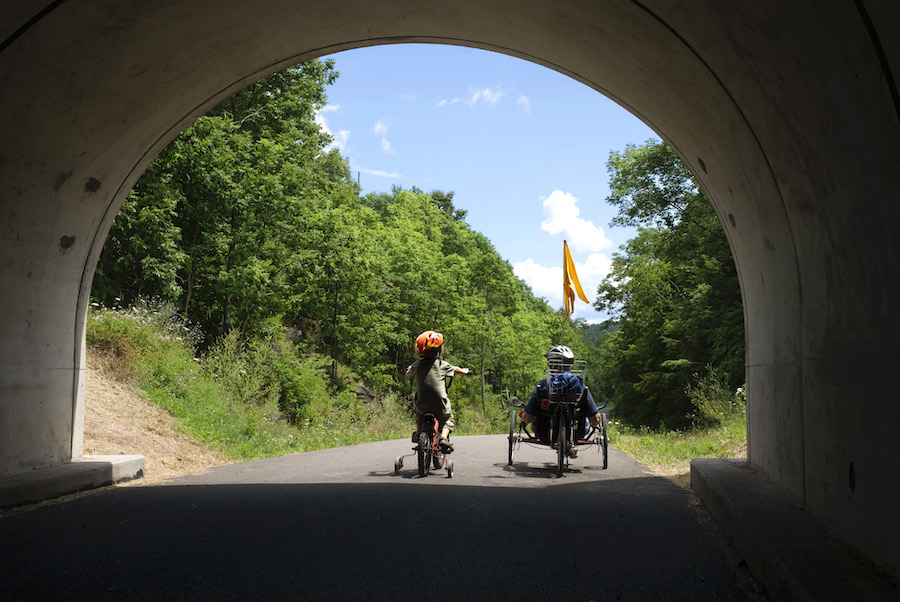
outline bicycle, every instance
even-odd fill
[[[434,414],[428,413],[423,416],[423,429],[419,432],[417,445],[411,449],[414,453],[398,456],[394,463],[394,473],[398,474],[403,465],[403,459],[417,455],[419,476],[424,477],[430,474],[432,467],[439,470],[446,465],[447,477],[452,478],[454,471],[454,462],[444,455],[450,452],[444,452],[439,443],[440,422]]]

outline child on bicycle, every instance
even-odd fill
[[[585,437],[588,422],[595,427],[601,424],[601,414],[589,390],[571,370],[575,360],[574,353],[569,347],[562,345],[555,345],[546,354],[549,376],[553,381],[554,389],[565,393],[580,394],[579,406],[582,416],[587,417],[576,425],[576,438]],[[550,396],[550,386],[546,378],[538,382],[520,416],[523,423],[534,423],[534,434],[541,439],[549,438],[550,419],[541,411],[542,405]],[[572,444],[567,452],[572,457],[577,456],[577,449]]]
[[[415,379],[417,387],[414,408],[417,419],[416,430],[413,435],[412,442],[418,442],[418,435],[422,428],[424,415],[430,413],[436,417],[441,425],[439,443],[445,451],[454,451],[448,440],[455,424],[451,407],[447,392],[447,378],[457,374],[468,375],[470,370],[455,366],[443,360],[443,334],[433,331],[425,331],[418,336],[415,343],[415,354],[420,357],[406,369],[406,377],[410,380]]]

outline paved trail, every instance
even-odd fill
[[[562,479],[555,477],[555,454],[544,448],[521,447],[513,467],[507,466],[506,436],[455,437],[455,475],[449,480],[444,470],[419,479],[414,458],[407,459],[399,475],[392,470],[395,456],[412,452],[407,441],[381,442],[219,467],[200,475],[178,479],[159,486],[113,488],[77,499],[0,518],[0,599],[157,600],[163,599],[280,600],[733,600],[762,599],[751,577],[715,525],[690,506],[691,495],[662,478],[651,476],[629,457],[610,449],[609,469],[602,470],[600,453],[585,450]]]

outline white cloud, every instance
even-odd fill
[[[541,224],[541,229],[552,235],[562,234],[569,244],[573,251],[594,253],[602,249],[611,247],[612,243],[606,238],[602,228],[597,227],[593,222],[579,217],[578,199],[572,195],[556,189],[543,203],[543,213],[545,218]]]
[[[381,170],[362,168],[358,168],[358,171],[365,173],[372,176],[381,177],[393,179],[400,178],[402,174],[396,173],[388,172]]]
[[[458,97],[454,97],[450,99],[442,99],[437,104],[438,107],[464,102],[470,106],[474,106],[477,104],[486,104],[492,106],[496,105],[506,94],[506,91],[502,89],[502,86],[498,84],[495,88],[476,88],[470,87],[468,96],[464,98]]]
[[[523,94],[524,95],[520,95],[516,102],[520,109],[527,114],[531,114],[531,107],[529,98]]]
[[[384,152],[390,154],[395,154],[390,143],[387,138],[387,133],[391,126],[391,122],[381,118],[374,126],[374,133],[381,136],[381,147]]]
[[[513,270],[516,276],[524,281],[529,285],[536,296],[546,298],[552,306],[560,307],[562,299],[562,282],[563,278],[561,265],[556,267],[548,267],[536,263],[529,257],[523,262],[513,263]]]
[[[530,258],[522,262],[513,264],[514,274],[529,285],[536,296],[546,298],[551,306],[558,309],[563,306],[562,288],[563,278],[561,261],[562,253],[560,248],[560,265],[552,267],[544,266],[536,263]],[[590,253],[582,264],[575,260],[575,270],[585,294],[592,303],[596,297],[596,292],[599,285],[609,272],[611,267],[611,260],[606,254],[596,253]],[[575,315],[593,313],[593,308],[576,297],[575,306]]]
[[[470,95],[466,103],[472,106],[480,102],[494,106],[502,99],[506,92],[498,85],[495,89],[486,88],[474,89],[470,87]]]
[[[332,132],[328,125],[325,113],[338,113],[340,110],[340,105],[329,105],[323,107],[316,113],[315,120],[322,130],[331,136],[333,140],[326,149],[330,150],[336,147],[339,151],[344,152],[346,144],[350,136],[350,130],[340,130],[337,132]]]

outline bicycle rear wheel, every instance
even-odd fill
[[[424,431],[419,433],[418,450],[418,465],[419,475],[423,477],[429,474],[431,469],[432,455],[432,443],[433,435]]]

